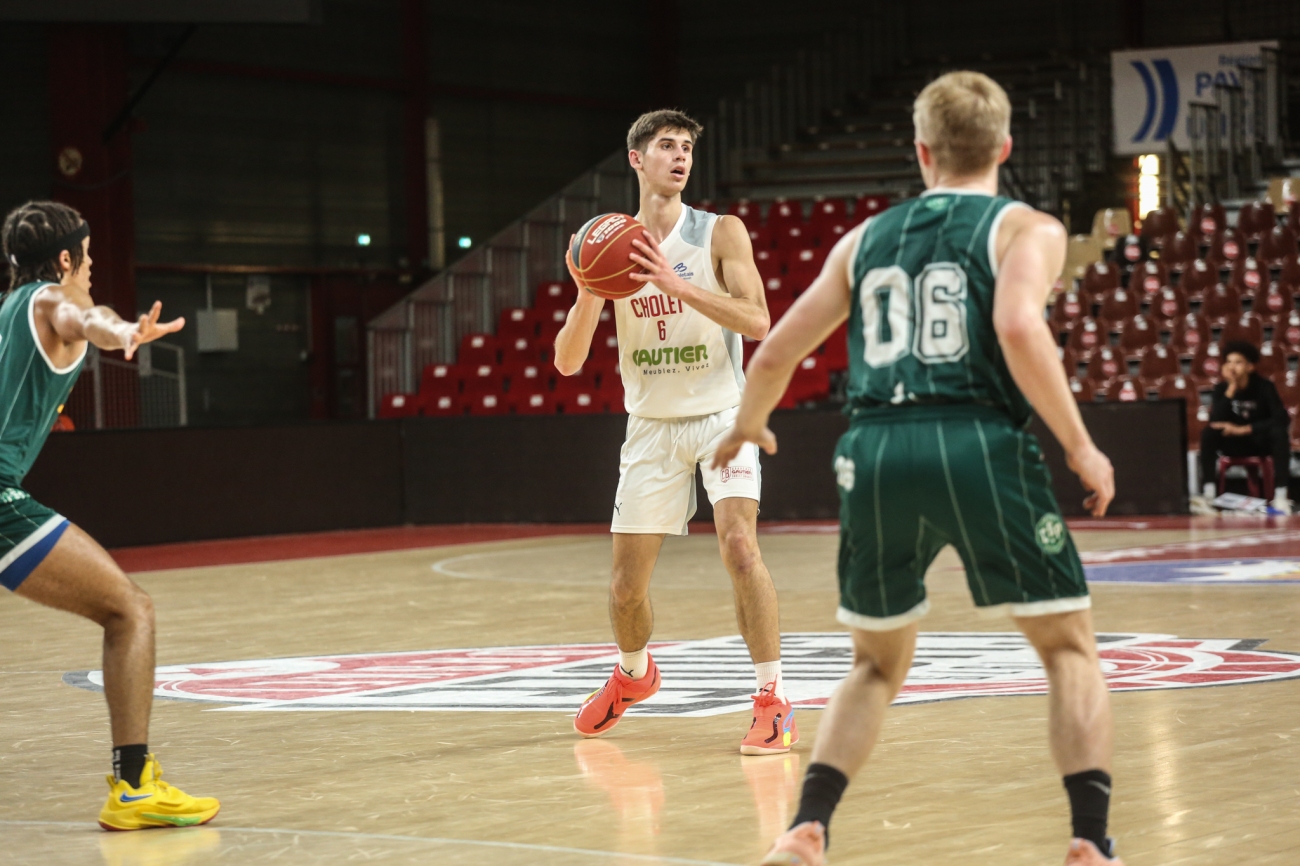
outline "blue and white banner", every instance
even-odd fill
[[[1112,68],[1115,153],[1124,155],[1163,152],[1171,139],[1179,150],[1189,149],[1187,102],[1213,103],[1215,82],[1240,85],[1238,65],[1262,66],[1261,47],[1278,48],[1276,40],[1112,52]],[[1249,93],[1245,93],[1247,125],[1252,121]]]

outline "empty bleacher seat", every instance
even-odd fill
[[[1086,313],[1084,304],[1078,293],[1070,291],[1058,295],[1054,299],[1049,317],[1049,322],[1055,332],[1062,333],[1071,330],[1074,326]]]
[[[1067,345],[1082,360],[1089,358],[1094,351],[1106,344],[1107,340],[1106,331],[1102,329],[1097,321],[1090,317],[1084,317],[1078,321],[1074,328],[1070,332]]]
[[[1159,332],[1156,326],[1145,316],[1139,314],[1122,320],[1117,323],[1119,332],[1119,347],[1125,356],[1135,356],[1145,349],[1155,345],[1159,340]]]
[[[1234,264],[1230,278],[1230,285],[1234,287],[1238,293],[1249,292],[1255,292],[1268,285],[1269,277],[1267,269],[1261,267],[1260,261],[1255,256],[1245,256],[1237,260]]]
[[[1141,297],[1152,295],[1169,282],[1168,270],[1162,261],[1150,260],[1138,264],[1134,269],[1128,283],[1128,290]]]
[[[1244,313],[1236,317],[1228,319],[1224,325],[1221,338],[1222,342],[1245,341],[1257,346],[1263,342],[1263,329],[1262,320],[1253,313]]]
[[[523,415],[554,414],[557,410],[553,396],[549,392],[531,390],[517,391],[512,389],[508,397],[508,403],[515,413]]]
[[[1219,343],[1209,342],[1200,346],[1193,354],[1190,367],[1190,375],[1196,380],[1214,380],[1218,378],[1222,359]]]
[[[1156,320],[1168,322],[1181,317],[1189,311],[1189,305],[1187,297],[1180,287],[1174,286],[1165,286],[1151,299],[1149,314]]]
[[[1208,319],[1196,313],[1190,313],[1174,321],[1170,328],[1170,337],[1168,343],[1173,350],[1180,354],[1194,354],[1204,345],[1208,343],[1210,338],[1210,329]]]
[[[1149,382],[1155,382],[1164,377],[1180,374],[1179,360],[1175,352],[1167,346],[1157,343],[1146,348],[1141,354],[1138,372],[1143,379]]]
[[[520,337],[531,339],[537,335],[542,315],[535,309],[525,308],[509,308],[502,311],[499,317],[497,336],[503,341],[511,341]]]
[[[1088,298],[1096,297],[1114,289],[1120,288],[1120,274],[1118,269],[1115,265],[1102,261],[1087,265],[1080,286],[1081,293]]]
[[[829,370],[823,360],[816,355],[810,355],[797,366],[782,401],[787,407],[804,402],[822,399],[828,395],[830,388]]]
[[[1292,228],[1288,226],[1274,226],[1272,230],[1261,235],[1257,252],[1257,258],[1271,267],[1280,267],[1283,260],[1289,257],[1295,257],[1297,250],[1297,239]]]
[[[466,411],[466,406],[463,398],[458,395],[443,394],[434,396],[424,401],[421,406],[421,413],[426,416],[433,416],[438,417],[463,415]]]
[[[1195,237],[1183,231],[1178,231],[1162,250],[1161,261],[1169,271],[1171,280],[1176,280],[1176,275],[1181,275],[1199,256],[1199,247]]]
[[[545,320],[551,311],[557,309],[566,310],[572,306],[577,294],[577,287],[573,283],[565,281],[551,281],[540,284],[537,290],[534,308],[538,315],[539,319]]]
[[[1294,294],[1291,286],[1277,281],[1271,281],[1265,290],[1256,294],[1253,299],[1252,311],[1269,322],[1285,321],[1294,309]]]
[[[517,337],[500,344],[501,354],[501,364],[505,366],[539,361],[543,359],[550,347],[539,344],[536,337]]]
[[[889,208],[890,204],[890,196],[874,194],[861,195],[856,201],[852,217],[855,224],[863,221]]]
[[[1094,402],[1095,396],[1095,389],[1093,384],[1089,379],[1072,376],[1069,380],[1069,385],[1072,393],[1077,402],[1084,403],[1089,403]]]
[[[470,396],[467,402],[469,414],[477,416],[508,414],[509,410],[505,393],[480,393]]]
[[[1102,296],[1101,301],[1100,318],[1108,322],[1114,323],[1138,314],[1140,310],[1140,294],[1120,288],[1111,291]]]
[[[747,228],[754,228],[762,223],[759,207],[757,204],[742,199],[732,204],[727,213],[740,219],[745,224]]]
[[[782,232],[792,227],[806,227],[801,202],[777,199],[769,207],[765,223],[773,232],[779,245]]]
[[[847,223],[848,217],[847,205],[843,198],[820,198],[813,203],[812,211],[809,221],[809,228],[815,233],[822,231],[825,227],[838,223]]]
[[[509,382],[509,392],[513,393],[521,391],[549,391],[552,386],[554,375],[554,367],[548,364],[534,362],[530,363],[519,363],[501,367],[502,376]]]
[[[421,395],[434,396],[456,394],[460,394],[460,379],[456,366],[445,364],[430,364],[423,369],[419,391]]]
[[[496,338],[491,335],[483,334],[467,334],[462,339],[458,357],[458,363],[466,365],[495,365],[499,363],[499,354]]]
[[[1211,320],[1236,316],[1241,314],[1241,306],[1239,294],[1232,286],[1222,283],[1217,283],[1203,293],[1201,311],[1202,315]]]
[[[1093,352],[1087,364],[1087,377],[1095,383],[1103,385],[1113,380],[1125,372],[1126,367],[1120,354],[1108,346],[1103,346]]]
[[[1204,203],[1197,206],[1188,229],[1204,239],[1211,238],[1227,227],[1225,212],[1221,204],[1210,204]]]
[[[1276,224],[1276,218],[1273,206],[1269,201],[1256,201],[1243,204],[1238,214],[1237,227],[1241,234],[1248,242],[1258,241],[1261,235],[1272,230]]]
[[[1212,286],[1219,281],[1218,267],[1212,267],[1206,259],[1198,259],[1182,272],[1178,285],[1190,298],[1199,298],[1206,288]]]
[[[386,394],[381,398],[377,417],[384,418],[396,418],[417,416],[420,412],[421,401],[418,395],[404,394]]]
[[[1140,377],[1120,376],[1105,387],[1105,395],[1108,402],[1139,402],[1147,399],[1147,385]]]

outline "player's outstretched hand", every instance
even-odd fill
[[[1104,516],[1109,505],[1114,497],[1114,471],[1109,459],[1091,442],[1066,458],[1070,469],[1076,473],[1085,489],[1090,492],[1084,502],[1085,506],[1094,517]]]
[[[680,297],[684,291],[689,290],[689,285],[685,280],[678,276],[669,260],[663,253],[658,244],[648,232],[642,232],[642,239],[633,239],[632,244],[636,251],[629,254],[629,259],[643,268],[645,272],[629,274],[629,278],[640,283],[652,282],[664,293],[674,297]]]
[[[739,451],[747,442],[754,441],[766,454],[775,454],[777,450],[777,441],[775,436],[769,428],[765,427],[757,435],[752,438],[746,435],[733,426],[715,451],[714,458],[711,464],[711,468],[716,469],[726,468],[737,455]]]
[[[155,301],[149,313],[141,315],[137,324],[128,334],[127,344],[124,348],[125,359],[130,360],[139,346],[156,340],[167,334],[177,332],[182,329],[186,321],[182,316],[170,322],[160,323],[161,301]]]

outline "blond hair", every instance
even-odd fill
[[[970,71],[958,71],[945,74],[928,84],[915,100],[913,114],[916,137],[928,146],[939,169],[960,177],[979,174],[995,164],[1000,151],[1010,132],[1011,105],[1006,93],[993,79],[981,73]]]
[[[680,110],[674,109],[662,109],[643,114],[634,121],[627,134],[627,147],[629,151],[644,152],[656,134],[665,130],[686,132],[694,143],[704,130],[701,124]]]

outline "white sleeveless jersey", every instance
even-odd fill
[[[614,303],[626,411],[632,415],[649,418],[675,418],[710,415],[739,405],[744,381],[741,338],[678,299],[666,295],[650,282],[639,293]],[[683,205],[681,216],[660,247],[678,275],[700,289],[723,296],[728,294],[715,277],[711,253],[712,235],[718,216]]]

